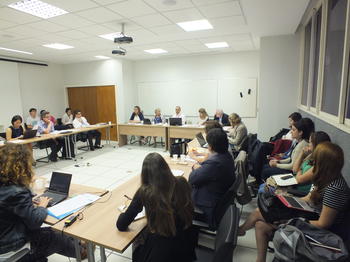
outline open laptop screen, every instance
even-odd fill
[[[71,180],[72,175],[70,174],[58,172],[53,172],[51,178],[49,189],[50,191],[54,191],[67,194],[69,193],[69,191]]]

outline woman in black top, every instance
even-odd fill
[[[53,230],[49,227],[41,227],[48,214],[46,207],[49,201],[48,197],[41,197],[35,205],[33,203],[33,196],[30,190],[31,185],[34,179],[34,174],[32,168],[31,153],[27,146],[10,143],[0,149],[0,256],[10,256],[12,252],[16,251],[22,248],[26,243],[30,242],[31,252],[19,261],[47,261],[47,257],[55,253],[70,257],[75,257],[75,251],[73,239]],[[86,248],[81,248],[81,256],[86,259]]]
[[[22,117],[18,115],[16,115],[12,118],[11,123],[12,124],[6,131],[6,139],[7,141],[18,138],[17,139],[22,137],[24,133],[24,129],[22,126]]]
[[[141,175],[141,185],[135,194],[131,203],[125,213],[120,214],[117,223],[117,228],[121,231],[126,231],[129,226],[137,215],[144,207],[146,212],[147,222],[147,226],[137,241],[138,245],[137,247],[134,242],[133,261],[140,262],[180,262],[187,262],[195,260],[195,248],[197,241],[197,232],[192,228],[193,210],[193,205],[191,199],[190,187],[186,180],[182,177],[174,177],[168,165],[162,156],[157,153],[150,153],[145,159],[143,163]]]

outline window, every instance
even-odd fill
[[[304,52],[304,58],[303,77],[303,82],[301,100],[301,104],[306,106],[307,104],[308,85],[309,77],[309,70],[310,56],[311,36],[312,22],[310,21],[305,28],[305,33]]]
[[[340,93],[341,83],[342,67],[344,46],[345,34],[345,28],[347,5],[347,0],[330,0],[328,7],[327,32],[324,71],[324,83],[322,96],[321,111],[337,116],[339,109]]]
[[[318,78],[319,63],[320,43],[321,30],[322,14],[322,6],[317,12],[314,19],[315,19],[315,55],[314,68],[313,83],[312,92],[311,107],[316,107],[317,90]]]

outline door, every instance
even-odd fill
[[[90,124],[105,123],[110,121],[113,123],[117,123],[116,99],[115,92],[115,86],[91,86],[87,87],[69,87],[67,88],[69,107],[73,110],[80,110],[83,115],[87,119]],[[117,128],[112,126],[111,131],[111,140],[117,141]],[[105,139],[105,130],[101,129],[102,139]]]

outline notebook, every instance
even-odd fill
[[[275,181],[278,186],[288,186],[297,185],[298,183],[293,174],[283,174],[279,175],[275,175],[271,177],[275,180]]]

